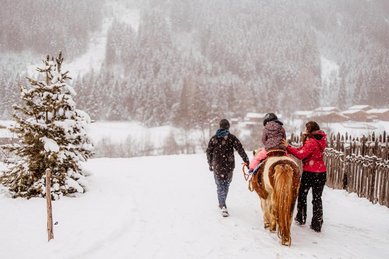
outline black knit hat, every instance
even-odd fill
[[[219,124],[220,128],[223,129],[228,129],[230,128],[230,124],[228,120],[226,119],[222,119]]]
[[[264,118],[263,125],[265,126],[268,122],[273,121],[274,121],[280,124],[281,125],[282,125],[284,124],[280,121],[279,121],[277,116],[273,113],[267,113]]]

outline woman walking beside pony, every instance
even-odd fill
[[[324,162],[324,150],[326,146],[326,134],[322,131],[317,123],[313,121],[309,121],[305,126],[305,131],[302,140],[303,146],[296,148],[291,146],[285,141],[282,143],[287,147],[287,151],[303,162],[303,172],[300,185],[298,197],[297,212],[295,219],[296,223],[302,225],[306,223],[307,211],[307,195],[311,187],[313,199],[312,201],[313,207],[313,215],[310,227],[316,232],[320,232],[323,222],[322,194],[326,180],[326,166]]]

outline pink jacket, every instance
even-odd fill
[[[265,148],[261,149],[257,152],[255,156],[252,160],[249,166],[249,170],[252,170],[256,168],[260,162],[267,158],[267,150],[274,149],[280,149],[284,150],[286,149],[284,145],[282,145],[282,140],[287,138],[286,137],[285,131],[281,124],[275,121],[271,121],[266,123],[263,133],[262,137],[262,141],[265,147]]]
[[[260,162],[267,158],[267,151],[263,148],[257,152],[255,156],[251,161],[249,166],[249,170],[253,170],[258,166]]]

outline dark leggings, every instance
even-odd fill
[[[307,212],[307,196],[310,188],[312,188],[312,193],[313,215],[311,223],[311,227],[320,231],[323,220],[323,213],[322,200],[321,198],[324,187],[326,180],[326,173],[316,173],[308,172],[304,171],[302,175],[299,191],[297,209],[297,213],[296,220],[304,224],[306,222]]]

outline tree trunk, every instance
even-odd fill
[[[51,171],[50,169],[46,169],[46,192],[47,210],[47,223],[48,241],[49,241],[52,239],[54,239],[53,230],[53,224],[52,211],[51,192]]]

